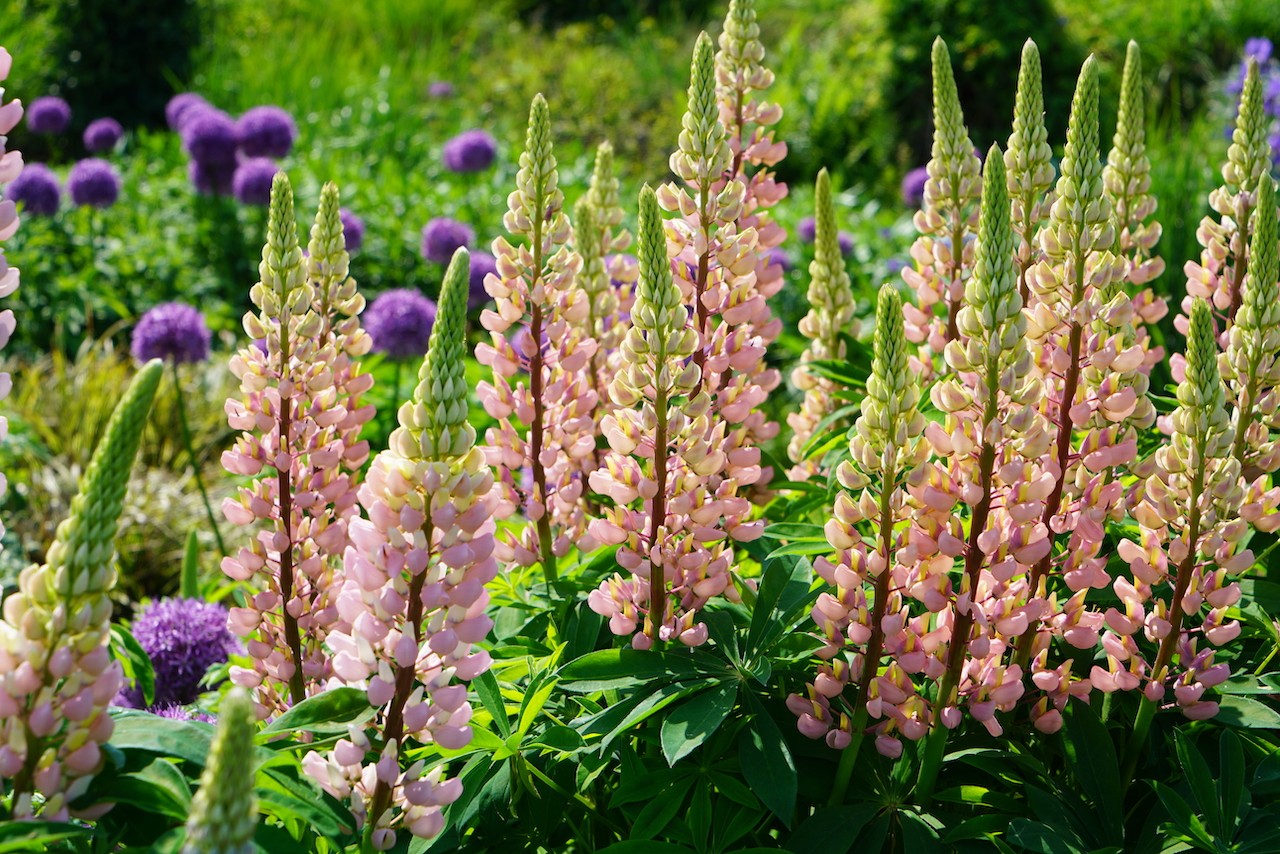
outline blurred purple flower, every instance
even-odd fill
[[[459,247],[469,247],[475,239],[475,233],[468,225],[446,217],[433,218],[423,229],[421,252],[425,259],[445,265],[451,260],[454,253]]]
[[[894,256],[887,259],[886,266],[889,273],[896,274],[906,266],[904,262],[901,258]]]
[[[232,181],[232,190],[237,200],[246,205],[267,206],[270,202],[271,191],[274,175],[281,170],[274,160],[266,157],[251,157],[240,163],[235,169]]]
[[[68,191],[74,203],[78,206],[90,206],[100,208],[110,207],[117,200],[121,187],[120,178],[113,165],[101,158],[87,158],[76,163],[71,170],[67,182]]]
[[[114,148],[123,135],[123,129],[119,122],[109,117],[95,120],[88,125],[83,134],[83,140],[86,150],[93,153],[105,152]]]
[[[443,161],[446,168],[452,172],[461,173],[479,172],[489,168],[493,164],[496,154],[497,140],[485,130],[476,129],[463,132],[446,142],[443,148]]]
[[[208,103],[201,95],[191,92],[184,92],[176,95],[169,100],[165,109],[166,121],[170,129],[174,131],[181,131],[185,119],[194,107],[209,107]]]
[[[132,634],[151,659],[155,678],[154,709],[193,703],[201,693],[200,682],[210,667],[227,661],[230,655],[238,650],[238,643],[227,627],[227,609],[221,605],[197,599],[165,598],[151,602],[132,624]],[[123,696],[135,707],[142,707],[142,691],[135,686],[122,691]]]
[[[484,280],[489,273],[497,274],[496,259],[492,254],[482,251],[477,251],[470,254],[469,308],[475,308],[488,301],[490,297],[484,286]]]
[[[55,96],[44,96],[35,99],[26,108],[25,117],[28,130],[37,134],[58,134],[65,131],[71,120],[71,108],[65,100]]]
[[[240,117],[235,126],[237,142],[244,154],[250,157],[266,157],[281,158],[288,155],[298,134],[297,126],[288,112],[275,105],[264,105],[251,108]]]
[[[374,350],[387,353],[389,357],[396,359],[422,356],[426,352],[431,331],[436,315],[436,304],[415,289],[392,289],[377,296],[362,317],[363,323],[372,340]]]
[[[455,87],[451,82],[440,80],[430,83],[427,90],[429,97],[436,98],[448,98],[453,96],[455,92]]]
[[[806,216],[797,223],[796,231],[799,238],[803,243],[810,244],[814,242],[816,238],[816,221],[814,216]]]
[[[146,312],[134,327],[131,348],[133,355],[140,361],[148,361],[154,358],[170,359],[178,363],[204,361],[209,356],[210,333],[200,312],[192,306],[178,302],[160,304]]]
[[[340,209],[340,218],[343,228],[345,247],[349,253],[354,253],[362,247],[365,231],[365,224],[363,219],[345,207]]]
[[[184,146],[193,159],[207,166],[235,164],[237,143],[235,124],[228,114],[210,107],[195,107],[190,116],[185,116],[181,132]]]
[[[180,704],[169,704],[161,706],[156,704],[149,711],[158,716],[181,721],[197,721],[207,723],[215,723],[215,718],[203,712],[193,710]]]
[[[188,167],[189,177],[198,192],[207,195],[230,195],[233,190],[233,183],[236,166],[235,162],[210,164],[192,160]]]
[[[1266,80],[1264,84],[1264,110],[1273,117],[1280,117],[1280,75],[1271,75]]]
[[[923,203],[924,189],[929,177],[927,167],[917,167],[906,174],[902,180],[901,189],[902,201],[909,207],[918,207]]]
[[[1271,40],[1265,37],[1254,37],[1246,39],[1244,49],[1244,55],[1246,59],[1249,57],[1255,57],[1259,65],[1263,65],[1271,59],[1273,52],[1273,44]]]
[[[40,163],[30,163],[25,165],[22,172],[5,189],[5,198],[24,205],[24,212],[38,215],[51,216],[57,212],[61,198],[61,189],[57,176],[47,165]]]
[[[769,259],[766,266],[776,265],[781,267],[785,273],[793,269],[794,265],[788,253],[781,247],[773,247],[764,253]]]
[[[854,248],[855,243],[853,235],[845,231],[839,231],[837,236],[839,248],[842,256],[847,256],[851,254]]]

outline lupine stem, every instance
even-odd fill
[[[220,556],[224,556],[228,553],[212,510],[195,453],[186,415],[184,397],[178,363],[173,360],[173,374],[182,438],[206,512],[207,517],[214,534],[218,547]]]
[[[665,520],[665,500],[667,488],[667,388],[657,388],[654,410],[656,423],[654,453],[654,479],[657,486],[651,505],[650,544],[650,616],[654,649],[661,649],[660,627],[665,623],[667,598],[666,567],[655,565],[651,557],[657,545],[658,532]],[[653,605],[657,604],[657,620],[653,618]]]
[[[542,349],[543,306],[535,301],[532,310],[530,334],[533,345],[533,353],[530,359],[530,374],[533,409],[533,423],[531,427],[531,466],[535,489],[543,509],[536,525],[545,580],[549,586],[556,581],[558,575],[555,555],[552,546],[545,468],[541,461],[544,433],[545,403],[543,399],[543,371],[544,365]],[[542,277],[543,252],[542,245],[543,220],[542,212],[545,206],[544,184],[540,181],[534,214],[531,218],[532,236],[533,274],[535,282]]]

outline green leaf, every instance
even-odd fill
[[[800,540],[804,539],[811,540],[819,539],[826,541],[825,531],[822,525],[803,523],[779,523],[766,526],[763,532],[763,537],[782,540]]]
[[[1230,839],[1235,836],[1245,781],[1245,759],[1240,740],[1233,731],[1224,728],[1219,737],[1219,775],[1220,805],[1224,826],[1223,838]]]
[[[1230,695],[1221,697],[1219,703],[1219,712],[1213,721],[1233,726],[1245,728],[1275,729],[1280,728],[1280,713],[1260,702],[1243,696]]]
[[[0,854],[11,852],[47,850],[50,843],[80,836],[88,836],[92,834],[92,829],[85,826],[59,822],[37,821],[0,821]]]
[[[531,728],[538,714],[542,711],[557,685],[558,679],[553,677],[547,680],[534,691],[525,694],[518,720],[515,736],[522,741]]]
[[[153,665],[148,654],[136,640],[129,630],[119,624],[112,624],[111,629],[111,649],[113,654],[121,663],[125,678],[133,681],[141,691],[145,702],[148,707],[154,702],[155,692],[155,685]]]
[[[632,826],[631,837],[635,840],[651,840],[663,831],[683,805],[685,797],[694,782],[690,777],[677,782],[659,797],[650,800],[641,810]]]
[[[688,656],[647,650],[625,649],[611,649],[594,652],[561,666],[558,676],[564,689],[581,692],[591,692],[616,688],[629,688],[660,678],[672,679],[693,678],[704,674],[697,664]]]
[[[283,819],[298,818],[319,833],[335,841],[352,833],[355,828],[355,820],[341,803],[318,788],[313,781],[298,774],[296,768],[288,769],[272,769],[258,773],[256,780],[256,792],[262,812]]]
[[[1008,839],[1016,844],[1039,854],[1086,854],[1085,846],[1074,832],[1066,828],[1050,826],[1023,818],[1016,818],[1009,825]]]
[[[1179,729],[1174,734],[1176,753],[1199,812],[1205,816],[1207,824],[1214,834],[1223,838],[1229,838],[1223,831],[1217,789],[1207,763],[1183,731]]]
[[[755,698],[747,694],[753,712],[749,722],[740,732],[738,742],[740,760],[744,777],[755,793],[786,826],[790,827],[798,789],[798,778],[794,762],[778,727]]]
[[[134,749],[183,759],[203,768],[212,738],[213,729],[211,725],[194,721],[180,721],[161,717],[148,713],[129,710],[112,713],[115,723],[110,742],[114,747],[124,750]]]
[[[913,812],[905,810],[899,813],[902,820],[903,849],[914,854],[946,854],[947,848],[942,843],[935,829],[928,824],[925,819]]]
[[[1016,799],[1007,794],[976,785],[963,785],[940,792],[935,795],[936,800],[997,809],[1010,813],[1018,813],[1022,811],[1023,804]]]
[[[305,699],[288,710],[263,730],[263,734],[304,730],[319,731],[323,729],[331,731],[345,731],[347,724],[353,721],[363,713],[371,711],[366,692],[360,689],[351,687],[338,687]]]
[[[569,727],[560,725],[556,725],[548,728],[545,732],[532,738],[524,747],[540,747],[567,753],[576,752],[584,746],[584,742],[582,738],[576,731]]]
[[[736,682],[721,682],[700,693],[668,714],[663,721],[661,729],[661,740],[663,751],[669,765],[673,765],[705,742],[718,728],[732,709],[738,692]]]
[[[823,540],[805,540],[793,542],[779,547],[771,552],[768,557],[772,559],[793,555],[829,555],[836,552],[824,538]]]
[[[181,598],[200,598],[199,581],[198,577],[199,569],[199,545],[197,532],[194,528],[189,531],[185,546],[181,570],[180,593]]]
[[[471,682],[485,708],[493,719],[504,739],[511,735],[511,729],[504,703],[496,677],[491,670],[487,670]]]
[[[875,816],[879,808],[877,804],[871,803],[826,808],[804,821],[786,841],[786,850],[800,854],[847,854],[860,832]]]
[[[707,849],[707,841],[712,823],[713,809],[710,794],[710,788],[704,780],[694,790],[691,804],[686,819],[686,825],[698,851],[704,853]]]
[[[1155,780],[1149,780],[1169,815],[1175,827],[1184,835],[1196,841],[1211,851],[1217,850],[1213,840],[1188,803],[1171,788]]]
[[[167,787],[138,773],[120,775],[111,781],[109,796],[112,801],[129,804],[151,814],[170,817],[178,823],[187,820],[190,803],[189,794],[185,801]]]
[[[755,604],[752,609],[752,619],[743,651],[743,657],[749,660],[757,651],[768,646],[768,639],[782,634],[786,629],[778,612],[784,597],[792,588],[801,587],[806,594],[809,587],[807,579],[811,569],[807,561],[792,557],[771,555],[762,560],[763,570]]]
[[[805,363],[806,369],[815,374],[835,381],[847,387],[856,388],[864,387],[866,378],[866,372],[858,367],[848,362],[832,360],[816,360]]]
[[[624,773],[622,782],[609,798],[609,809],[616,809],[626,804],[654,799],[666,791],[676,782],[690,776],[690,770],[683,769],[666,769],[635,775]]]
[[[630,709],[620,722],[605,734],[601,743],[601,749],[607,749],[614,739],[629,729],[677,700],[691,695],[711,684],[708,679],[695,682],[665,684]]]
[[[615,843],[597,851],[597,854],[694,854],[694,849],[666,842],[656,842],[646,839],[637,839]]]
[[[1076,779],[1089,797],[1102,820],[1107,841],[1124,845],[1123,808],[1124,794],[1119,777],[1119,765],[1111,735],[1094,709],[1086,702],[1072,702],[1067,707],[1067,737],[1062,741],[1068,761]]]

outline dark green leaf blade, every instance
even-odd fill
[[[661,732],[662,749],[669,765],[673,765],[701,745],[719,727],[733,707],[737,696],[737,684],[733,682],[722,682],[713,685],[709,690],[700,693],[668,714],[662,723]]]

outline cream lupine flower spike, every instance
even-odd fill
[[[182,854],[251,854],[257,849],[252,839],[259,823],[254,784],[255,767],[254,756],[254,705],[244,689],[234,688],[221,700],[217,726],[201,777],[199,788],[193,797]]]

